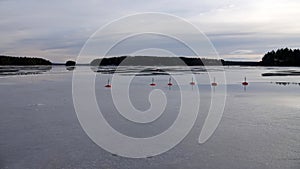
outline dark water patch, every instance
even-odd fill
[[[280,71],[265,73],[262,74],[262,76],[300,76],[300,71],[290,70],[286,70],[284,71]]]
[[[285,82],[281,81],[283,82],[270,82],[273,84],[279,85],[283,86],[294,85],[300,86],[300,83],[294,82]]]

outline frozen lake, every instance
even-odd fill
[[[121,157],[107,152],[94,143],[83,130],[77,118],[72,99],[72,73],[77,70],[83,75],[91,72],[96,74],[95,91],[97,102],[105,118],[113,128],[126,135],[140,138],[154,136],[166,130],[177,117],[180,101],[180,90],[175,81],[172,87],[167,86],[169,76],[166,72],[171,72],[172,77],[185,77],[191,80],[192,76],[189,71],[178,67],[164,67],[148,68],[140,72],[144,68],[127,67],[116,71],[112,68],[102,68],[78,67],[73,71],[67,69],[63,66],[53,66],[52,68],[0,67],[0,91],[1,95],[0,104],[0,169],[67,168],[73,169],[80,168],[137,168],[172,168],[241,169],[284,169],[300,169],[300,76],[297,76],[300,68],[234,67],[207,67],[208,72],[214,75],[217,83],[224,72],[227,82],[212,89],[208,74],[203,67],[191,67],[201,95],[200,111],[196,122],[191,131],[183,141],[168,152],[149,158],[134,159]],[[119,114],[113,104],[111,97],[111,89],[105,88],[108,79],[112,78],[112,71],[116,76],[125,77],[135,75],[129,88],[131,102],[138,109],[142,111],[149,109],[148,95],[155,88],[165,93],[168,103],[162,116],[151,124],[141,124],[131,123]],[[210,139],[203,144],[198,144],[198,138],[211,103],[212,93],[225,86],[227,87],[226,99],[224,111],[220,124]],[[182,90],[193,93],[195,89],[187,80],[187,84],[179,84]],[[242,84],[245,76],[249,84],[245,89]],[[149,86],[153,77],[157,86],[153,88]]]

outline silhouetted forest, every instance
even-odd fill
[[[300,66],[300,50],[298,49],[294,49],[294,50],[286,48],[282,49],[278,49],[277,51],[272,50],[271,52],[266,53],[262,59],[261,64],[263,66]]]
[[[64,64],[67,66],[75,66],[76,64],[76,62],[71,60],[68,61]]]
[[[176,57],[166,57],[146,56],[121,56],[119,57],[112,57],[110,58],[96,59],[91,62],[92,67],[93,66],[109,66],[107,65],[114,66],[119,66],[120,64],[123,66],[181,66],[185,65],[192,66],[213,65],[221,65],[223,61],[224,60],[208,59],[204,58],[202,59],[198,58]]]
[[[53,64],[49,61],[41,58],[36,58],[22,57],[18,57],[4,56],[0,56],[0,65],[50,65]]]
[[[221,60],[224,62],[222,62],[224,66],[261,66],[261,62],[249,61],[227,61]]]
[[[272,50],[272,51],[267,53],[263,56],[262,61],[258,62],[251,62],[233,61],[223,61],[223,65],[228,65],[247,66],[300,66],[300,50],[298,49],[294,49],[294,50],[287,48],[281,48],[283,49],[279,49],[276,51]]]
[[[283,48],[276,51],[272,50],[272,51],[265,54],[260,62],[254,62],[232,61],[225,61],[222,59],[193,58],[191,57],[167,57],[145,56],[124,56],[96,59],[91,62],[90,65],[95,66],[120,66],[118,65],[127,66],[181,66],[185,65],[192,66],[215,65],[221,65],[252,66],[300,66],[300,49],[295,49]],[[50,61],[40,58],[19,57],[3,56],[0,55],[0,65],[53,65]],[[76,63],[73,61],[69,61],[65,64],[68,66],[74,66]]]

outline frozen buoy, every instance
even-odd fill
[[[191,80],[190,85],[195,85],[195,83],[192,77],[192,82]]]
[[[247,80],[246,82],[246,76],[244,82],[242,82],[243,87],[244,86],[247,86],[248,84]]]
[[[215,81],[215,77],[214,80],[211,85],[213,86],[217,86],[218,85]]]
[[[154,83],[154,78],[152,78],[152,84],[151,82],[150,86],[156,86],[155,81]]]
[[[111,88],[112,86],[110,83],[109,79],[108,78],[107,84],[104,86],[107,88]]]
[[[168,86],[172,86],[173,85],[171,81],[171,76],[169,79],[168,85],[167,83]]]

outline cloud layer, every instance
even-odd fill
[[[120,1],[98,1],[94,0],[82,1],[78,0],[62,1],[44,1],[28,0],[24,1],[16,0],[0,0],[0,54],[14,55],[41,56],[49,59],[55,62],[63,62],[69,58],[75,58],[86,41],[97,29],[114,20],[120,17],[141,12],[162,12],[167,13],[181,17],[192,23],[205,33],[210,39],[215,46],[222,58],[258,60],[266,51],[283,47],[300,48],[300,23],[298,17],[300,14],[300,3],[296,0],[267,0],[257,1],[235,0],[222,1],[216,0],[186,1],[182,0],[176,1],[165,0],[143,1],[130,1],[126,0]],[[113,38],[113,35],[108,35],[107,38]],[[172,47],[176,48],[176,44]]]

